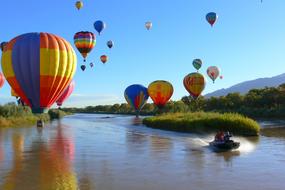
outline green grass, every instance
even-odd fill
[[[220,131],[229,131],[236,135],[249,136],[255,136],[259,134],[260,128],[257,122],[249,118],[243,116],[239,114],[231,113],[227,113],[223,114],[212,112],[195,112],[193,113],[185,113],[165,114],[158,116],[148,117],[143,120],[143,124],[149,127],[167,130],[182,132],[205,133],[215,132]]]

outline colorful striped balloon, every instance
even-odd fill
[[[76,47],[83,57],[84,59],[84,63],[86,60],[86,58],[91,51],[94,47],[96,44],[96,37],[92,32],[84,31],[80,31],[82,32],[77,32],[74,36],[74,43]]]
[[[42,113],[54,103],[70,83],[71,82],[76,70],[77,57],[70,43],[58,36],[47,33],[28,33],[19,36],[11,40],[6,46],[2,54],[2,70],[8,82],[13,89],[21,98],[24,102],[32,108],[33,113]]]
[[[73,81],[72,81],[62,94],[60,96],[56,102],[58,106],[62,106],[63,102],[67,99],[68,99],[70,95],[71,95],[73,91],[75,86],[75,82]]]
[[[147,88],[143,86],[138,84],[134,84],[129,86],[125,89],[124,96],[129,105],[135,109],[136,113],[137,117],[140,111],[147,101],[149,96],[147,90]]]
[[[4,75],[0,72],[0,88],[4,85],[5,81],[5,79]]]
[[[218,16],[215,12],[211,12],[206,15],[206,19],[211,26],[213,26],[216,21],[218,17]]]
[[[204,89],[206,84],[204,76],[202,74],[195,72],[193,73],[191,73],[186,76],[185,77],[183,81],[184,86],[185,88],[190,94],[194,99],[197,99],[200,95]]]
[[[167,81],[162,80],[158,80],[153,82],[148,86],[148,93],[152,100],[153,100],[154,104],[158,106],[160,108],[162,108],[167,102],[171,97],[173,93],[173,88],[172,84]]]

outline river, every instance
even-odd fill
[[[64,118],[59,121],[54,121],[43,128],[30,127],[0,129],[0,190],[70,190],[74,189],[87,190],[191,190],[219,190],[223,189],[240,190],[252,189],[265,190],[285,190],[285,138],[281,138],[261,136],[257,138],[247,138],[235,137],[234,139],[241,142],[240,148],[235,151],[223,153],[213,152],[208,146],[208,142],[212,141],[213,135],[206,136],[180,133],[151,129],[144,126],[132,116],[84,114],[75,114]],[[268,122],[262,121],[263,127],[267,127]]]

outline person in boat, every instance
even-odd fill
[[[232,136],[229,131],[227,131],[224,136],[224,140],[225,142],[232,141],[230,139]]]
[[[225,135],[223,131],[221,131],[217,133],[215,137],[215,141],[224,141]]]

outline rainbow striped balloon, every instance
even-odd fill
[[[93,49],[96,44],[96,39],[95,35],[91,32],[85,31],[80,31],[82,32],[77,32],[74,36],[74,43],[76,47],[83,57],[84,59],[84,63],[86,60],[86,56],[87,58],[88,53],[90,53],[92,49]]]
[[[2,69],[5,76],[12,89],[19,95],[24,102],[32,108],[33,113],[42,113],[54,103],[66,88],[72,80],[76,70],[77,57],[70,43],[58,36],[47,33],[28,33],[19,36],[11,40],[6,46],[2,54]]]

